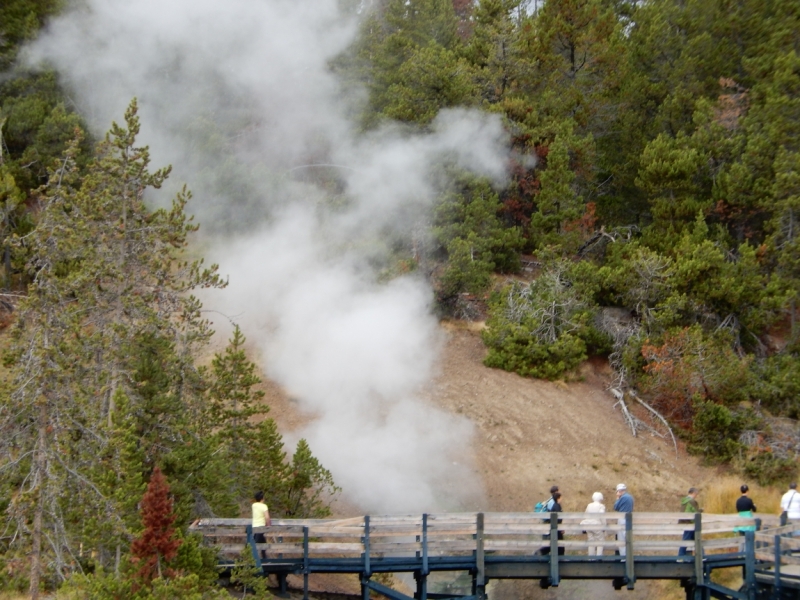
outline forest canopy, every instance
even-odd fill
[[[443,198],[435,220],[438,243],[418,263],[431,274],[442,314],[486,320],[487,365],[550,379],[575,376],[576,367],[591,354],[609,357],[615,376],[613,385],[633,429],[651,426],[627,408],[645,404],[644,415],[661,414],[708,462],[728,461],[764,482],[793,477],[800,444],[798,432],[800,369],[798,214],[800,207],[800,12],[796,2],[570,0],[522,1],[385,0],[364,24],[361,40],[335,67],[366,82],[371,94],[362,118],[366,128],[389,119],[402,119],[424,129],[440,108],[469,105],[502,115],[515,151],[509,185],[496,191],[480,181],[458,180]]]

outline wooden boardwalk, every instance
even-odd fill
[[[537,579],[543,587],[558,586],[562,579],[610,579],[616,588],[634,589],[637,579],[679,579],[689,598],[718,598],[750,600],[774,597],[800,598],[800,558],[791,554],[800,548],[800,538],[791,537],[800,530],[800,524],[781,527],[778,516],[747,520],[736,515],[637,512],[593,514],[575,513],[480,513],[367,516],[344,519],[306,520],[274,519],[272,526],[252,529],[249,519],[205,519],[195,522],[190,529],[203,535],[205,543],[217,546],[222,567],[230,567],[246,546],[265,573],[276,573],[283,588],[287,573],[303,575],[306,598],[310,573],[354,573],[360,575],[364,600],[374,591],[393,600],[412,600],[408,596],[372,580],[377,573],[412,573],[417,581],[414,599],[452,598],[484,600],[489,579]],[[468,572],[472,579],[472,592],[465,597],[428,593],[427,579],[430,572]],[[745,581],[744,590],[729,590],[710,581],[714,569],[742,567]],[[590,544],[585,533],[590,530],[604,534],[603,556],[588,556]],[[267,544],[253,542],[253,533],[265,533]],[[684,532],[694,532],[694,540],[683,540]],[[682,546],[690,552],[684,556],[677,555]],[[601,521],[587,525],[587,518]]]

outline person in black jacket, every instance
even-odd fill
[[[746,484],[740,486],[741,495],[737,500],[735,506],[739,516],[751,519],[756,511],[756,507],[751,499],[747,495],[749,488]],[[746,531],[755,531],[755,525],[735,526],[734,531],[744,536]]]
[[[752,513],[756,512],[756,507],[751,499],[747,495],[749,488],[745,483],[740,488],[740,490],[742,495],[737,499],[736,504],[736,511],[740,513],[749,511]],[[752,515],[741,515],[751,517]]]

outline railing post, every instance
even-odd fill
[[[634,557],[633,529],[632,524],[632,513],[628,511],[625,515],[625,520],[626,538],[625,542],[626,546],[626,561],[625,570],[628,590],[633,590],[635,582]]]
[[[360,580],[361,584],[362,600],[370,600],[369,578],[362,574]]]
[[[484,512],[477,513],[476,528],[476,563],[475,586],[475,595],[478,600],[483,600],[485,597],[485,575],[484,552]]]
[[[749,600],[755,600],[756,596],[755,569],[755,531],[745,531],[745,553],[744,580],[748,597]]]
[[[368,515],[364,517],[364,535],[363,539],[364,549],[364,575],[368,580],[371,575],[370,552],[370,518]]]
[[[694,518],[694,536],[695,546],[694,550],[695,556],[695,575],[697,583],[705,583],[705,579],[703,569],[703,557],[702,534],[702,517],[701,513],[695,513]]]
[[[428,546],[427,542],[428,522],[428,513],[422,514],[422,522],[421,543],[422,547],[421,552],[422,565],[420,570],[415,576],[417,583],[417,588],[415,596],[416,600],[427,600],[427,577],[429,573],[428,558]]]
[[[422,575],[426,576],[429,574],[428,555],[428,541],[427,537],[428,529],[428,513],[424,514],[423,513],[422,522]]]
[[[308,600],[309,559],[309,530],[308,526],[304,526],[303,529],[303,600]]]
[[[413,573],[417,583],[417,587],[416,592],[414,596],[416,600],[427,600],[427,576],[423,575],[419,572]]]
[[[364,518],[364,535],[363,539],[364,551],[364,569],[361,578],[361,582],[362,600],[370,600],[370,595],[369,580],[371,575],[370,554],[370,518],[367,514]]]
[[[775,543],[774,558],[775,562],[774,571],[774,591],[776,592],[780,591],[781,570],[781,535],[775,535],[774,538]]]
[[[560,581],[559,573],[558,554],[558,522],[557,513],[551,511],[550,516],[550,585],[557,587]]]

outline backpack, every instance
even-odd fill
[[[545,501],[539,502],[534,506],[534,512],[549,512],[552,507],[553,502],[553,498],[551,497]]]

